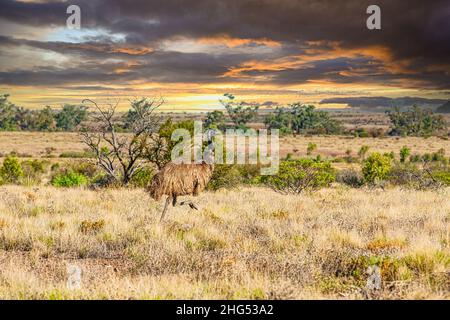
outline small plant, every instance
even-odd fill
[[[436,152],[432,154],[432,161],[439,162],[445,161],[445,149],[441,148]]]
[[[432,161],[433,157],[430,153],[426,153],[421,156],[421,160],[425,163],[428,163]]]
[[[307,155],[311,155],[313,151],[317,149],[317,145],[314,143],[310,143],[312,142],[308,143],[307,150]]]
[[[400,162],[404,163],[409,155],[410,155],[411,151],[407,146],[403,146],[400,150]]]
[[[0,167],[0,178],[3,183],[18,183],[21,177],[24,175],[23,170],[19,161],[16,157],[12,156],[7,156],[4,160],[2,167]]]
[[[364,159],[366,155],[369,150],[369,146],[364,145],[359,149],[358,154],[358,155],[362,160]]]
[[[355,132],[355,135],[356,137],[365,138],[369,137],[369,134],[365,128],[357,128]]]
[[[134,174],[130,181],[130,185],[134,187],[144,187],[148,186],[151,181],[153,176],[154,176],[154,173],[152,169],[148,167],[145,167],[138,171],[138,172]]]
[[[420,154],[414,154],[412,155],[411,155],[409,159],[410,159],[410,162],[416,163],[421,161],[421,157]]]
[[[383,155],[379,153],[372,153],[364,162],[362,170],[363,175],[366,182],[373,183],[380,180],[384,180],[388,175],[391,169],[391,158],[387,156]]]
[[[68,171],[68,172],[56,175],[53,179],[52,178],[51,184],[56,187],[76,187],[86,185],[88,182],[88,180],[83,174],[77,173],[73,171]]]

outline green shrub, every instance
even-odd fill
[[[0,166],[0,177],[2,182],[5,183],[18,183],[20,179],[23,175],[23,170],[19,161],[16,157],[12,156],[7,156],[4,160],[2,166],[1,168]]]
[[[450,186],[450,171],[442,171],[440,172],[435,172],[432,174],[434,178],[435,179],[440,182],[448,186]]]
[[[384,180],[388,175],[390,171],[391,167],[391,163],[392,159],[388,156],[382,155],[379,153],[372,153],[363,163],[362,171],[364,178],[366,182],[373,183],[379,180]]]
[[[99,173],[99,168],[94,164],[89,162],[81,161],[74,161],[76,160],[66,163],[65,171],[72,171],[83,175],[86,177],[91,179],[97,176],[100,172]]]
[[[390,170],[388,178],[390,183],[394,185],[418,190],[439,189],[446,185],[450,185],[450,171],[447,171],[440,166],[430,167],[424,167],[418,166],[413,163],[397,163]]]
[[[298,159],[300,160],[282,161],[280,164],[279,170],[277,174],[272,176],[262,176],[261,181],[276,191],[285,194],[298,194],[304,191],[311,191],[328,186],[335,180],[335,173],[329,162],[319,162],[309,159]]]
[[[213,190],[217,190],[221,188],[233,188],[241,184],[244,180],[240,171],[238,165],[233,165],[219,164],[221,165],[216,165],[213,174],[209,183],[206,189]]]
[[[207,187],[208,190],[217,190],[223,188],[228,188],[230,189],[240,185],[252,185],[259,184],[261,179],[260,172],[261,166],[256,164],[232,165],[220,164],[215,166],[214,172],[212,177]]]
[[[409,156],[411,151],[407,146],[403,146],[400,150],[400,162],[405,162],[407,157]]]
[[[82,174],[72,171],[67,171],[69,172],[59,174],[54,177],[53,178],[51,182],[52,185],[56,187],[74,187],[86,185],[88,183],[88,179]]]
[[[152,179],[154,175],[154,173],[153,169],[149,167],[145,167],[140,170],[133,175],[130,181],[130,185],[136,187],[144,187],[148,186]]]

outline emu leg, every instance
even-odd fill
[[[175,207],[177,203],[177,195],[173,195],[172,198],[172,203],[173,207]]]
[[[168,208],[169,203],[170,203],[171,198],[169,195],[166,199],[165,204],[160,220],[160,222],[162,221],[165,215]]]

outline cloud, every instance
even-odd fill
[[[81,8],[83,30],[102,30],[102,35],[85,36],[75,42],[68,40],[54,41],[17,37],[11,29],[0,37],[0,52],[24,46],[57,53],[70,60],[67,64],[43,70],[38,66],[32,69],[14,65],[0,73],[0,84],[17,85],[49,85],[83,83],[92,85],[139,81],[182,83],[213,83],[226,82],[283,85],[307,84],[316,81],[339,84],[363,83],[410,88],[450,89],[450,5],[448,1],[438,0],[431,2],[416,0],[406,2],[387,0],[377,1],[382,11],[382,30],[370,31],[365,26],[367,6],[372,2],[367,0],[350,0],[343,3],[330,0],[315,1],[303,0],[139,0],[131,1],[109,0],[80,0],[76,2]],[[3,0],[0,20],[36,28],[64,28],[67,15],[65,1],[23,1]]]

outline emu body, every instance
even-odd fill
[[[152,198],[158,201],[165,195],[167,196],[164,208],[160,220],[162,221],[166,213],[168,206],[171,200],[174,207],[176,205],[178,196],[196,196],[203,191],[211,178],[214,169],[214,165],[203,162],[199,164],[181,164],[169,163],[154,176],[148,190],[149,193]],[[180,203],[182,205],[188,204],[192,208],[197,210],[195,204],[190,201],[185,201]]]

